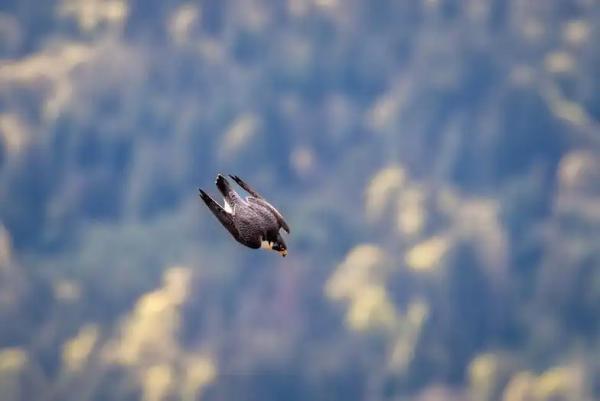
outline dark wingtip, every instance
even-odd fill
[[[209,200],[209,196],[200,188],[199,189],[199,196],[203,201],[205,203],[208,205]]]

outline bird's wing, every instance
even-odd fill
[[[258,199],[264,199],[260,194],[253,189],[244,181],[239,177],[233,175],[229,175],[237,184],[254,197]]]
[[[272,205],[262,198],[258,198],[253,196],[250,196],[246,198],[249,203],[253,203],[264,207],[268,209],[275,217],[277,221],[285,231],[289,234],[290,230],[288,225],[282,216],[276,208],[272,206]]]
[[[201,189],[199,189],[200,192],[200,196],[205,203],[211,211],[217,218],[226,229],[236,238],[238,238],[239,234],[233,220],[233,215],[224,210],[219,204]]]
[[[249,203],[252,202],[263,206],[270,210],[276,218],[279,223],[289,235],[290,230],[288,225],[281,214],[268,202],[256,191],[252,188],[244,181],[240,177],[232,175],[229,175],[235,182],[252,196],[245,198]]]

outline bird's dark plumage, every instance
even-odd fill
[[[236,240],[244,245],[254,249],[263,247],[277,251],[284,257],[287,253],[287,247],[279,231],[281,227],[289,234],[290,230],[282,215],[269,203],[238,176],[229,175],[236,183],[251,195],[244,199],[232,188],[227,180],[223,175],[219,174],[215,182],[224,199],[224,206],[220,205],[200,188],[200,196],[211,211]]]

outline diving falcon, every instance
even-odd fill
[[[287,246],[280,232],[281,227],[289,234],[291,230],[281,214],[275,208],[238,176],[229,175],[240,187],[250,194],[244,199],[231,187],[227,179],[223,175],[218,174],[215,183],[224,198],[224,206],[220,205],[204,191],[200,188],[200,197],[221,223],[238,242],[250,248],[257,249],[261,248],[276,251],[284,257],[287,255]]]

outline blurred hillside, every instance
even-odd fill
[[[279,1],[257,0],[1,0],[0,5],[0,392],[2,401],[198,400],[591,401],[600,399],[600,3],[593,0],[295,0]],[[198,186],[216,194],[213,181],[217,172],[239,174],[273,201],[290,222],[289,257],[247,250],[233,242],[197,198]]]

